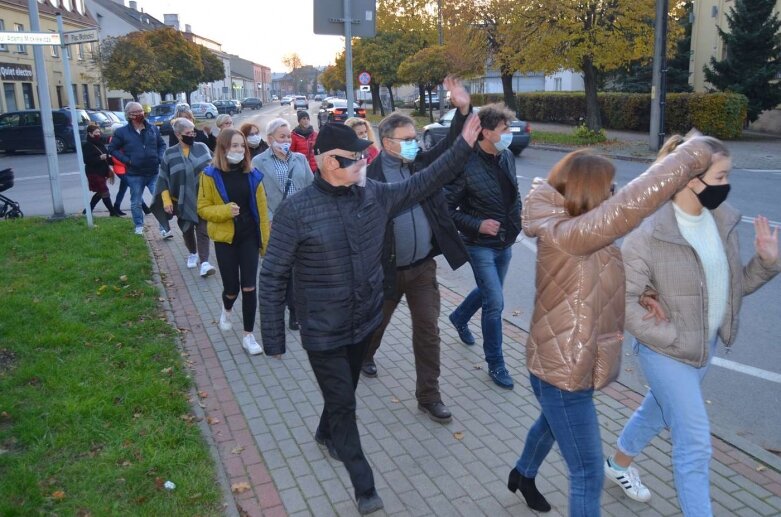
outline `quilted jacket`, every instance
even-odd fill
[[[528,370],[539,378],[566,391],[600,389],[616,379],[619,371],[625,306],[625,278],[621,254],[614,241],[631,231],[669,199],[693,177],[707,170],[711,153],[706,144],[694,139],[681,146],[591,211],[576,217],[570,216],[566,210],[563,196],[547,182],[533,189],[526,198],[523,211],[523,229],[528,236],[537,237],[536,293],[530,333],[526,348]]]
[[[672,203],[668,203],[625,239],[622,246],[627,278],[626,327],[636,338],[654,351],[698,368],[707,364],[709,351],[707,344],[708,330],[708,310],[705,274],[694,250],[679,230]],[[781,271],[781,261],[765,265],[756,254],[744,268],[740,255],[737,226],[741,219],[740,213],[725,202],[712,212],[727,256],[730,274],[730,286],[727,309],[718,334],[727,346],[732,346],[736,337],[742,298],[758,289]],[[654,319],[642,320],[647,313],[638,303],[640,295],[650,295],[658,299],[671,322],[657,324]]]
[[[386,225],[389,219],[438,190],[460,172],[458,164],[463,162],[472,149],[460,136],[455,144],[426,170],[398,183],[381,183],[367,178],[365,186],[334,187],[317,174],[312,184],[281,203],[275,215],[268,251],[262,265],[258,290],[261,319],[262,339],[267,356],[285,353],[285,332],[284,317],[286,288],[292,270],[296,310],[301,327],[301,343],[307,351],[323,351],[356,344],[376,329],[382,321],[383,279],[381,260]]]

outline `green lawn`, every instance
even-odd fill
[[[543,131],[539,131],[532,129],[531,139],[532,143],[543,144],[552,144],[572,146],[582,146],[598,144],[604,142],[592,136],[579,136],[571,132],[565,133],[561,132]]]
[[[197,424],[192,423],[188,401],[189,382],[171,328],[160,311],[157,288],[151,283],[151,260],[143,239],[134,235],[128,220],[97,218],[95,228],[89,231],[82,217],[54,223],[35,218],[0,222],[0,491],[0,515],[134,515],[167,516],[220,515],[222,498],[213,465]],[[169,479],[177,485],[171,492],[161,486]]]

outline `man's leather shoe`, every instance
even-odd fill
[[[323,437],[319,433],[315,433],[314,439],[320,446],[324,447],[328,450],[329,454],[334,460],[338,461],[342,461],[339,456],[331,439]]]
[[[454,315],[455,314],[451,313],[448,318],[453,325],[457,331],[460,339],[466,345],[471,346],[475,344],[475,339],[468,327],[468,324],[464,325],[458,325],[454,319]]]
[[[430,403],[428,404],[418,403],[418,408],[422,411],[428,414],[430,419],[436,422],[443,423],[449,423],[452,419],[452,414],[440,400],[439,402]]]
[[[362,364],[361,370],[364,375],[368,377],[372,377],[373,378],[377,376],[377,369],[376,364],[372,361],[367,361]]]
[[[384,503],[373,487],[371,490],[357,497],[357,502],[358,510],[361,515],[369,514],[384,508]]]

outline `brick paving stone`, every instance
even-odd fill
[[[779,509],[772,507],[749,492],[741,490],[733,493],[733,496],[741,501],[750,509],[756,512],[760,515],[779,515]]]

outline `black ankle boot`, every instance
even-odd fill
[[[545,498],[536,487],[534,478],[530,478],[524,477],[515,467],[510,472],[507,485],[509,490],[514,493],[519,489],[527,504],[532,509],[541,512],[549,512],[552,508]]]

